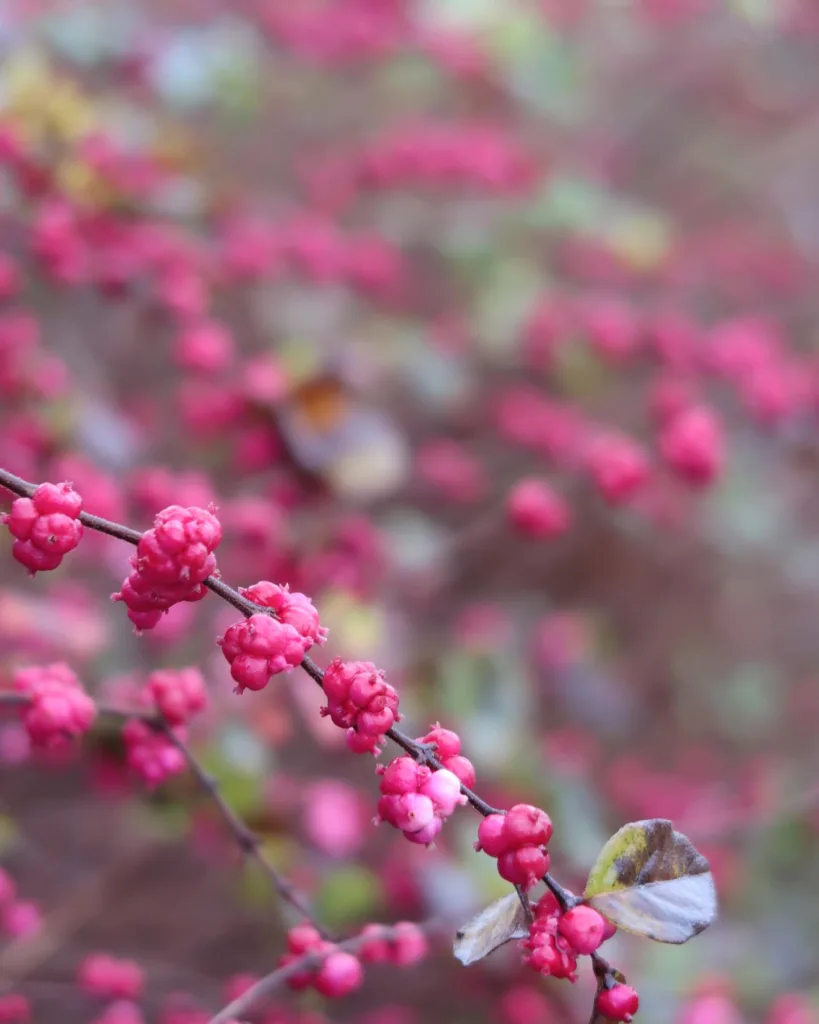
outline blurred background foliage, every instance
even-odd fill
[[[163,504],[217,502],[226,531],[219,567],[233,586],[271,577],[309,592],[331,630],[328,654],[373,659],[397,686],[413,736],[437,719],[459,730],[483,795],[496,804],[531,800],[555,818],[554,873],[578,888],[605,839],[626,819],[668,816],[711,858],[724,910],[716,926],[682,949],[616,936],[610,956],[642,993],[642,1021],[724,1024],[731,1008],[686,1018],[704,992],[731,992],[743,1020],[770,1020],[773,999],[791,991],[819,999],[817,829],[819,542],[816,493],[819,13],[813,0],[410,0],[47,3],[0,1],[0,120],[33,152],[28,189],[0,166],[0,246],[25,276],[14,306],[36,317],[43,352],[29,387],[0,390],[0,463],[30,479],[73,478],[89,510],[143,527]],[[174,609],[160,628],[138,639],[109,595],[128,569],[123,546],[95,536],[57,573],[28,582],[4,550],[0,589],[0,672],[47,657],[68,659],[93,691],[160,665],[202,664],[213,705],[195,742],[231,804],[263,833],[278,866],[313,894],[323,918],[343,931],[372,919],[443,917],[454,925],[504,890],[490,859],[473,854],[476,817],[460,811],[430,852],[370,824],[377,794],[372,762],[349,755],[302,676],[276,678],[264,693],[235,697],[215,638],[235,617],[215,600]],[[91,1019],[91,1008],[71,982],[82,953],[103,946],[146,965],[150,1016],[170,991],[185,990],[213,1009],[229,974],[269,969],[282,947],[281,927],[262,879],[243,869],[188,779],[148,796],[117,770],[117,738],[104,736],[57,769],[30,757],[11,717],[0,730],[1,856],[43,909],[47,941],[4,960],[36,1004],[38,1021]],[[687,490],[654,456],[651,483],[626,506],[611,508],[559,444],[516,441],[531,394],[655,447],[652,389],[669,373],[707,396],[722,418],[728,459],[710,490]],[[412,974],[372,971],[361,994],[329,1009],[332,1021],[586,1021],[593,982],[544,983],[502,952],[466,973],[444,948]],[[523,476],[546,475],[571,503],[572,529],[554,542],[532,542],[511,531],[502,508],[511,484]],[[675,363],[671,324],[692,332],[699,359],[717,358],[731,328],[760,333],[777,356],[749,385]],[[196,373],[173,348],[180,322],[199,302],[229,328],[236,352],[217,373]],[[54,196],[83,224],[77,266],[42,258]],[[139,262],[135,224],[175,253],[152,277]],[[538,355],[542,311],[556,319],[554,357]],[[127,157],[118,175],[99,138]],[[503,402],[518,408],[517,427],[504,428]],[[0,354],[12,366],[14,340]]]

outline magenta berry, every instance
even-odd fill
[[[510,493],[507,502],[507,515],[511,524],[521,535],[534,539],[545,540],[555,538],[566,532],[569,527],[571,518],[569,508],[562,498],[544,481],[537,479],[526,479],[519,482]]]
[[[610,1020],[626,1022],[626,1024],[631,1021],[639,1006],[639,997],[637,991],[629,985],[621,984],[616,984],[611,988],[606,989],[599,993],[596,999],[596,1009],[603,1016]]]
[[[320,624],[318,612],[308,597],[300,592],[291,592],[287,586],[281,586],[267,581],[263,581],[245,589],[240,589],[241,594],[255,603],[272,609],[281,622],[294,628],[308,642],[306,651],[314,644],[324,644],[328,635],[328,630]]]
[[[504,815],[493,814],[484,818],[481,822],[478,829],[478,840],[475,846],[476,850],[484,852],[493,857],[498,857],[509,849],[509,842],[504,833]]]
[[[122,735],[125,743],[127,764],[152,790],[171,777],[184,771],[186,764],[184,755],[168,738],[139,719],[130,719],[123,728]]]
[[[581,904],[567,911],[561,915],[558,928],[560,933],[573,947],[579,954],[588,955],[595,951],[605,939],[606,921],[601,914],[591,907]]]
[[[104,998],[133,1000],[139,998],[144,984],[143,972],[135,961],[115,958],[103,953],[90,954],[80,965],[77,976],[78,985],[90,994]]]
[[[223,654],[230,664],[232,677],[237,684],[236,692],[241,693],[244,689],[261,690],[268,684],[273,675],[292,669],[300,664],[312,643],[311,639],[300,634],[294,626],[281,622],[269,615],[255,614],[230,627],[219,641]]]
[[[692,485],[703,486],[710,484],[719,473],[724,463],[724,444],[720,425],[713,413],[705,407],[695,406],[680,412],[669,420],[660,436],[660,448],[662,456],[671,468]]]
[[[196,713],[201,711],[207,706],[207,693],[203,677],[197,668],[191,667],[178,670],[157,670],[149,677],[147,690],[150,697],[164,718],[172,725],[183,725]]]
[[[363,980],[363,970],[360,960],[355,956],[344,951],[339,951],[331,953],[326,957],[316,973],[313,983],[317,991],[328,998],[340,998],[349,994],[359,988]]]
[[[587,457],[587,465],[592,477],[603,496],[611,505],[618,505],[627,502],[647,481],[649,474],[649,464],[643,450],[629,438],[615,434],[603,434],[591,443]]]
[[[503,821],[504,834],[510,847],[516,847],[524,845],[547,845],[552,836],[552,823],[546,812],[534,806],[525,804],[518,804],[509,809]]]
[[[32,572],[53,570],[59,566],[64,555],[77,547],[83,535],[83,526],[78,517],[82,509],[82,499],[69,482],[58,484],[44,483],[37,488],[31,498],[17,498],[12,504],[11,511],[0,516],[0,521],[6,524],[15,540],[12,549],[13,557]]]
[[[398,695],[386,681],[382,672],[369,662],[345,662],[337,658],[332,661],[325,671],[323,686],[328,702],[322,713],[329,716],[336,725],[346,729],[353,728],[359,733],[380,741],[383,736],[400,718],[398,711]]]
[[[13,680],[14,690],[28,697],[28,704],[21,706],[21,718],[33,745],[51,748],[63,746],[73,739],[88,732],[96,716],[96,708],[91,698],[85,693],[73,671],[64,663],[55,663],[40,667],[34,666],[16,671]]]
[[[498,860],[498,873],[507,881],[514,885],[519,885],[526,889],[531,888],[545,875],[549,867],[549,854],[535,846],[521,846],[520,848],[501,854]]]
[[[427,744],[434,744],[436,748],[436,755],[443,763],[443,759],[458,755],[461,751],[461,740],[457,733],[451,730],[445,729],[437,722],[425,736],[419,738],[417,742]]]
[[[31,1007],[27,998],[19,993],[11,992],[0,995],[0,1024],[26,1024],[31,1018]]]
[[[466,797],[461,794],[460,781],[456,775],[446,769],[442,769],[432,773],[430,777],[421,786],[420,793],[427,797],[432,801],[436,814],[441,818],[449,817],[454,811],[457,806],[466,804]]]

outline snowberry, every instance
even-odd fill
[[[112,595],[113,600],[124,602],[128,610],[128,616],[138,629],[152,629],[171,606],[182,601],[199,601],[207,595],[204,580],[216,572],[215,550],[222,538],[221,525],[212,511],[194,506],[187,508],[172,504],[155,516],[154,527],[143,534],[131,559],[133,570],[118,592]]]
[[[66,745],[71,739],[81,736],[88,732],[96,716],[96,708],[93,701],[85,692],[73,671],[64,663],[55,663],[43,666],[32,666],[18,670],[12,678],[14,689],[28,697],[28,703],[21,707],[21,717],[32,744],[39,747],[56,748]]]
[[[470,788],[474,787],[476,775],[474,767],[470,761],[460,753],[461,749],[461,739],[454,731],[445,729],[436,723],[425,736],[418,738],[417,742],[423,744],[434,744],[436,756],[442,767],[456,776],[465,787]]]
[[[52,570],[58,567],[64,555],[78,546],[83,534],[83,526],[78,517],[82,509],[82,499],[69,482],[59,484],[45,483],[36,488],[31,498],[18,498],[13,501],[11,511],[0,516],[0,520],[7,526],[15,539],[12,550],[15,559],[32,572]]]
[[[647,481],[649,474],[649,464],[643,451],[637,444],[627,437],[614,434],[604,434],[598,436],[590,445],[587,456],[587,465],[593,479],[606,500],[613,505],[621,504],[629,500]]]
[[[670,467],[691,484],[699,486],[709,485],[719,473],[724,463],[724,445],[722,432],[719,422],[710,410],[702,406],[694,406],[683,411],[669,420],[662,431],[659,442],[661,454]]]
[[[324,672],[323,686],[327,699],[327,705],[322,710],[322,715],[328,715],[335,724],[343,728],[353,729],[379,743],[385,734],[401,717],[398,711],[398,694],[386,681],[382,672],[368,661],[344,662],[340,659],[334,659]]]
[[[549,866],[549,854],[535,846],[526,845],[502,854],[498,859],[498,872],[502,878],[515,885],[519,885],[526,889],[531,888],[547,873]]]
[[[478,827],[478,840],[475,846],[476,850],[485,852],[492,857],[497,857],[506,852],[509,847],[507,838],[504,834],[504,815],[498,814],[491,814],[484,818]]]
[[[140,719],[131,719],[124,727],[122,733],[125,744],[127,765],[151,788],[155,788],[168,778],[180,773],[185,769],[185,758],[181,751],[164,735]]]
[[[286,585],[282,586],[267,581],[263,581],[248,588],[239,590],[242,595],[255,603],[272,609],[281,622],[294,628],[305,640],[309,640],[308,649],[314,644],[324,644],[328,635],[328,630],[320,624],[318,611],[307,596],[298,592],[291,592]]]
[[[204,680],[199,670],[193,667],[176,670],[167,669],[154,671],[148,679],[147,691],[158,710],[171,725],[181,725],[186,723],[192,715],[204,709],[207,704],[207,692]]]
[[[360,960],[352,954],[344,951],[337,951],[329,954],[323,961],[315,975],[313,982],[314,986],[319,993],[330,998],[340,998],[359,988],[363,980],[363,970]]]
[[[533,539],[550,539],[565,533],[570,524],[570,511],[563,499],[544,481],[535,478],[520,480],[510,493],[507,500],[507,515],[511,524],[520,534]]]
[[[140,996],[144,982],[143,972],[135,961],[116,958],[103,953],[95,953],[86,957],[80,965],[77,976],[78,985],[91,995],[117,999],[136,999]]]
[[[639,1006],[639,997],[637,991],[630,986],[623,984],[616,984],[611,988],[601,991],[597,996],[595,1005],[597,1010],[602,1016],[615,1021],[630,1022],[637,1011]]]
[[[591,907],[582,904],[568,910],[561,915],[558,928],[560,933],[574,948],[580,954],[587,955],[593,953],[604,941],[606,921],[601,914]]]
[[[15,993],[0,994],[0,1024],[26,1024],[31,1018],[31,1008],[28,1000],[21,994]]]
[[[231,667],[231,675],[237,685],[236,692],[241,693],[246,689],[261,690],[268,684],[273,675],[292,669],[300,664],[313,641],[299,632],[295,626],[280,621],[267,614],[255,614],[228,628],[223,636],[218,641],[224,655]]]

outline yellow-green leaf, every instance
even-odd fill
[[[686,836],[674,830],[671,822],[664,819],[651,819],[626,824],[606,843],[590,873],[585,892],[590,904],[619,928],[662,942],[679,944],[685,942],[708,927],[717,915],[717,903],[714,882],[707,861]]]

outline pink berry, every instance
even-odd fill
[[[512,526],[520,533],[532,539],[552,539],[566,532],[570,524],[570,511],[563,499],[544,481],[532,478],[520,481],[512,490],[507,501],[507,515]]]
[[[363,980],[363,970],[360,960],[352,954],[342,951],[338,951],[329,954],[324,960],[317,972],[314,979],[314,987],[323,995],[330,998],[340,998],[359,988]]]
[[[510,845],[504,831],[504,815],[492,814],[484,818],[481,822],[478,829],[478,840],[475,846],[476,850],[485,852],[492,857],[498,857],[503,854],[509,849]]]
[[[660,437],[660,449],[663,457],[669,466],[692,485],[703,486],[710,484],[720,471],[724,463],[724,445],[722,431],[716,418],[710,410],[701,406],[695,406],[681,412],[667,423]]]
[[[559,931],[578,953],[588,955],[595,951],[601,944],[604,939],[606,921],[599,912],[588,906],[581,904],[567,911],[561,917],[559,923]]]
[[[175,358],[178,365],[184,368],[209,374],[222,373],[229,367],[233,359],[234,351],[233,339],[225,327],[214,321],[204,321],[184,329],[177,338],[175,344]]]
[[[291,928],[288,932],[287,938],[288,950],[294,954],[303,955],[316,950],[323,941],[320,934],[315,927],[307,923],[302,923]]]
[[[28,1000],[20,993],[7,993],[0,996],[0,1024],[26,1024],[31,1018],[31,1008]]]
[[[400,966],[407,966],[417,963],[425,957],[428,951],[428,945],[426,937],[421,929],[416,924],[409,922],[400,922],[394,926],[391,955],[392,962]]]
[[[459,780],[464,787],[471,789],[475,786],[476,774],[475,769],[470,760],[461,755],[455,755],[441,759],[441,763],[445,769],[453,773]]]
[[[310,641],[306,649],[315,644],[324,644],[328,635],[328,630],[320,624],[318,611],[307,596],[298,592],[290,592],[288,586],[280,586],[265,580],[241,591],[242,595],[255,603],[272,609],[280,621],[295,628],[300,635]]]
[[[14,881],[4,868],[0,868],[0,906],[13,900],[16,894],[16,886]]]
[[[611,1020],[626,1022],[626,1024],[631,1021],[639,1006],[639,997],[637,991],[630,986],[623,984],[615,984],[612,988],[606,989],[599,993],[596,999],[596,1008],[601,1015]]]
[[[461,754],[461,740],[456,732],[442,728],[437,722],[424,737],[419,738],[418,743],[434,744],[436,748],[436,755],[439,760]]]
[[[404,835],[406,839],[414,844],[428,846],[432,844],[442,829],[443,823],[442,819],[436,816],[423,828],[416,831],[405,831]]]
[[[432,773],[430,777],[420,788],[420,792],[432,801],[436,814],[441,817],[447,817],[454,813],[455,807],[466,804],[466,797],[461,794],[460,781],[453,773],[445,769],[441,769]]]
[[[649,465],[643,450],[629,438],[614,434],[606,434],[598,437],[591,445],[587,457],[589,470],[596,484],[606,500],[613,505],[622,504],[630,499],[647,481],[649,474]]]
[[[519,804],[513,806],[504,817],[503,832],[509,847],[516,847],[526,845],[547,845],[552,835],[552,823],[546,812],[532,805]]]
[[[203,677],[197,668],[191,667],[178,670],[158,670],[152,673],[148,681],[148,693],[163,717],[173,725],[181,725],[186,723],[192,715],[204,709],[207,703],[207,692]]]
[[[406,755],[394,759],[391,763],[381,770],[380,791],[384,794],[393,794],[397,795],[417,792],[420,782],[420,766],[410,757]]]
[[[498,860],[498,872],[505,880],[528,889],[537,883],[548,871],[549,863],[549,855],[537,846],[523,846],[512,851],[501,854]]]
[[[67,481],[59,484],[44,483],[37,487],[31,498],[39,516],[60,513],[72,518],[76,518],[82,510],[82,498]]]

